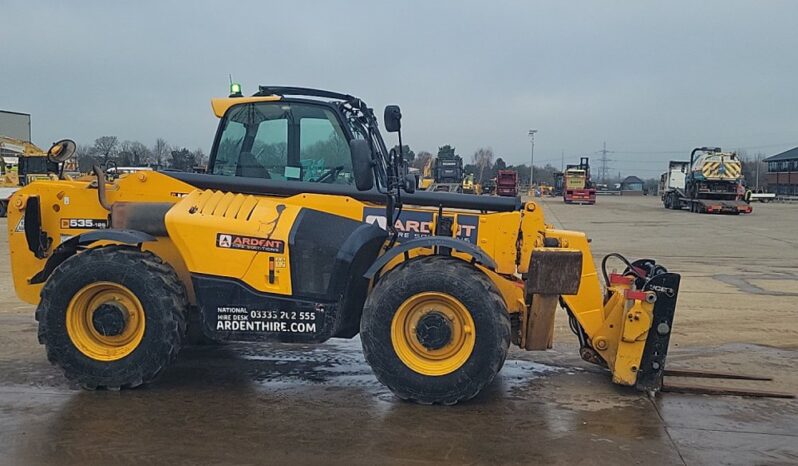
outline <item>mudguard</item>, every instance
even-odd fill
[[[366,272],[364,276],[370,280],[391,260],[401,254],[403,254],[415,249],[438,247],[447,248],[471,255],[474,260],[491,270],[495,270],[496,264],[487,253],[477,246],[467,242],[450,237],[440,236],[431,236],[427,237],[417,238],[408,241],[404,241],[398,246],[391,248],[378,258]]]
[[[43,269],[31,278],[30,283],[35,284],[44,283],[53,271],[62,263],[67,259],[76,253],[79,249],[84,248],[98,241],[112,241],[116,243],[139,246],[144,242],[155,241],[155,237],[146,233],[135,230],[107,229],[91,231],[77,235],[62,243],[56,248],[48,259]]]

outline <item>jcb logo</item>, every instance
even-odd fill
[[[675,290],[671,288],[661,286],[657,285],[653,285],[649,287],[656,292],[664,293],[666,296],[670,297],[674,297],[675,295]]]

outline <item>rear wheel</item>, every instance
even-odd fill
[[[674,210],[680,210],[681,208],[681,200],[680,200],[678,195],[674,193],[673,193],[669,196],[670,198],[670,208]]]
[[[490,280],[480,271],[465,261],[445,256],[432,256],[409,261],[389,273],[378,282],[365,304],[361,324],[361,337],[365,356],[379,380],[388,387],[400,398],[427,404],[452,404],[472,398],[493,379],[504,363],[510,342],[510,322],[505,303]]]
[[[39,340],[46,348],[48,359],[63,370],[67,378],[88,389],[134,387],[153,380],[165,367],[175,359],[181,347],[186,327],[185,321],[188,304],[184,288],[173,269],[153,254],[126,247],[110,246],[87,250],[70,258],[55,270],[42,290],[41,301],[36,311],[36,318],[39,323]]]

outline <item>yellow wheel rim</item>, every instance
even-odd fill
[[[129,355],[137,348],[143,338],[145,327],[145,313],[140,300],[127,288],[119,284],[110,282],[95,282],[84,287],[73,296],[68,306],[66,314],[66,326],[69,337],[79,351],[90,358],[100,361],[116,361]],[[98,320],[110,314],[110,322]],[[102,325],[103,321],[109,325]],[[107,327],[113,327],[110,331]]]
[[[436,292],[426,292],[412,296],[401,304],[393,317],[391,325],[391,337],[394,350],[402,362],[408,367],[419,374],[431,376],[441,376],[449,374],[461,367],[468,359],[473,351],[475,343],[475,327],[473,319],[465,306],[457,299],[447,294]]]

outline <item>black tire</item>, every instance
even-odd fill
[[[8,200],[0,200],[0,218],[4,218],[7,217],[8,205]]]
[[[41,293],[41,300],[36,312],[36,319],[39,323],[38,334],[39,342],[45,346],[48,360],[62,369],[66,377],[86,389],[107,388],[111,389],[132,388],[154,380],[176,357],[181,348],[186,329],[186,315],[188,304],[185,289],[174,270],[154,254],[127,247],[107,246],[81,252],[63,262],[50,276]],[[142,340],[129,354],[118,360],[104,361],[91,358],[76,347],[68,333],[66,319],[67,309],[74,295],[86,286],[101,281],[123,285],[139,299],[144,312],[144,330]]]
[[[439,404],[450,405],[473,398],[491,382],[503,365],[506,358],[511,336],[511,325],[505,303],[489,278],[475,267],[465,261],[446,256],[429,256],[411,260],[391,271],[378,282],[365,303],[360,329],[364,355],[379,381],[388,387],[399,398],[426,404]],[[434,376],[421,374],[408,367],[397,355],[391,339],[391,326],[393,318],[401,304],[411,297],[423,292],[437,292],[447,294],[457,299],[466,307],[474,322],[475,330],[474,348],[468,358],[459,368],[447,374]]]
[[[184,339],[184,346],[221,346],[226,344],[229,342],[222,340],[216,340],[206,335],[202,328],[203,324],[200,317],[200,310],[196,308],[192,307],[188,313],[186,335]]]
[[[681,208],[681,201],[678,196],[677,194],[673,193],[670,196],[670,208],[674,210],[680,210]]]

